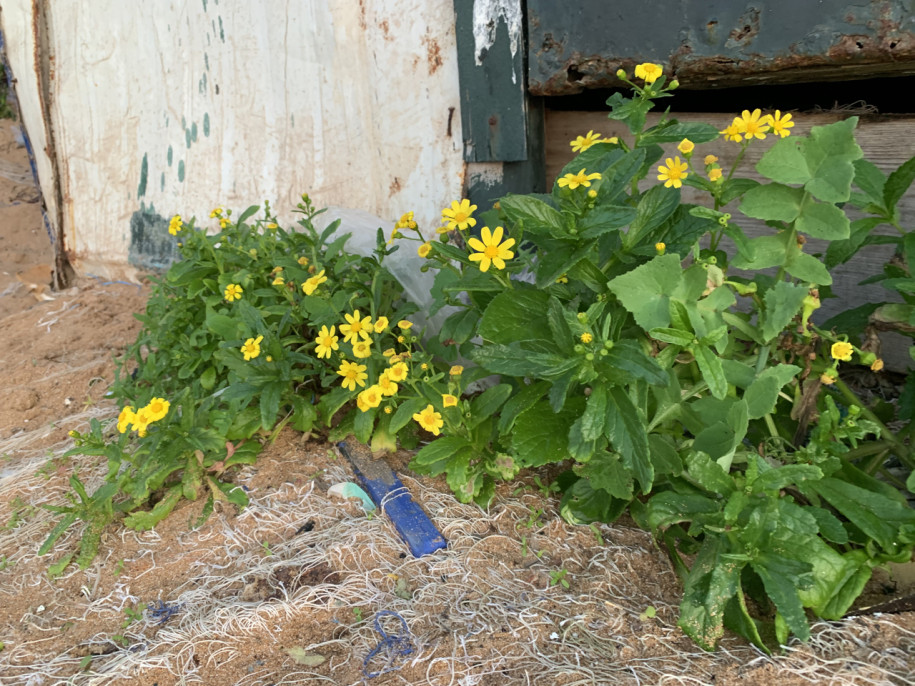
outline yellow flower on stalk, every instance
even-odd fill
[[[170,219],[168,230],[170,234],[174,236],[183,229],[183,224],[182,219],[180,215],[175,215]]]
[[[132,429],[137,431],[139,437],[146,437],[148,426],[151,422],[148,412],[145,408],[142,408],[137,411],[133,418],[132,425]]]
[[[401,216],[401,218],[396,222],[395,229],[409,229],[414,230],[417,228],[417,224],[414,218],[414,211],[409,211]]]
[[[386,370],[378,377],[377,385],[380,389],[383,396],[394,396],[398,391],[398,384],[394,382],[388,374],[388,370]]]
[[[731,124],[719,133],[724,135],[726,141],[740,142],[743,138],[742,132],[739,124],[740,118],[735,118]]]
[[[789,112],[782,116],[780,110],[776,110],[774,115],[766,115],[767,122],[771,128],[772,133],[783,138],[790,135],[789,129],[793,127],[795,122],[791,121],[792,116]]]
[[[303,267],[308,265],[310,260],[306,257],[303,256],[298,258],[297,263]]]
[[[464,370],[464,367],[460,365],[453,365],[449,370],[449,376],[461,376]]]
[[[593,338],[592,334],[588,332],[585,332],[581,334],[580,339],[581,342],[586,344],[592,342]]]
[[[584,152],[596,143],[600,141],[602,134],[590,130],[585,136],[578,135],[574,140],[569,143],[574,152]]]
[[[769,129],[768,118],[761,116],[761,110],[758,108],[751,112],[747,110],[743,110],[740,117],[735,119],[740,132],[744,134],[745,141],[755,138],[762,140],[766,138],[766,133]]]
[[[357,408],[362,412],[367,412],[370,408],[365,402],[363,398],[361,391],[357,396],[356,401]]]
[[[224,210],[224,208],[220,207],[216,207],[218,208],[213,209],[210,214],[210,218],[214,218],[221,217]]]
[[[389,325],[389,321],[387,317],[383,316],[377,318],[373,326],[375,333],[381,333],[387,329]]]
[[[686,156],[690,156],[695,148],[695,144],[687,138],[685,138],[678,144],[677,148],[680,152]]]
[[[228,284],[224,292],[224,296],[227,301],[230,302],[241,299],[241,297],[243,290],[241,286],[237,284]]]
[[[315,341],[317,345],[315,351],[319,359],[324,358],[330,358],[332,351],[339,350],[338,338],[335,334],[335,327],[333,324],[328,331],[327,325],[323,325]]]
[[[248,338],[240,349],[246,361],[256,358],[260,355],[260,344],[264,337],[263,335],[260,335],[256,338]]]
[[[661,164],[658,168],[658,180],[665,181],[664,186],[678,188],[682,187],[682,182],[688,175],[687,170],[689,165],[685,162],[681,162],[679,155],[674,158],[666,158],[666,167]]]
[[[394,348],[388,348],[381,353],[385,357],[390,357],[395,356],[396,352]]]
[[[277,223],[273,222],[269,222],[266,224],[266,228],[272,230],[276,230],[278,227]]]
[[[515,255],[510,249],[515,243],[515,238],[509,238],[502,243],[503,227],[498,226],[491,233],[488,227],[482,227],[480,240],[475,237],[468,238],[467,245],[476,252],[469,255],[471,261],[479,262],[480,272],[487,272],[491,264],[499,270],[505,269],[505,260],[512,259]]]
[[[884,361],[880,358],[876,358],[870,366],[871,371],[877,372],[881,371],[884,367]]]
[[[160,420],[166,416],[170,407],[170,402],[164,398],[154,397],[143,409],[145,410],[150,422],[152,422]]]
[[[722,170],[719,168],[714,168],[709,171],[708,177],[712,181],[717,181],[722,178]]]
[[[366,341],[371,342],[370,332],[373,331],[372,322],[370,316],[361,317],[358,309],[351,314],[345,314],[344,316],[347,323],[340,326],[340,331],[344,336],[344,342],[355,342],[360,338]]]
[[[391,407],[389,406],[385,406],[383,410],[385,414],[386,414],[390,415],[393,411]]]
[[[302,288],[304,293],[310,297],[320,285],[328,280],[325,275],[325,271],[323,268],[320,272],[309,278],[303,283]]]
[[[406,380],[409,371],[407,363],[399,362],[386,369],[384,373],[394,382],[402,382]]]
[[[443,406],[446,408],[449,407],[453,407],[457,406],[458,402],[458,398],[456,396],[449,394],[443,394],[442,397]]]
[[[382,398],[382,394],[380,389],[377,385],[373,385],[360,393],[358,399],[362,399],[362,405],[366,408],[361,411],[366,411],[371,408],[375,408],[380,405]]]
[[[830,353],[833,359],[847,362],[851,360],[854,349],[852,345],[845,341],[838,341],[832,344]]]
[[[222,229],[226,229],[231,223],[229,218],[225,217],[221,217],[219,220],[220,228]]]
[[[424,409],[418,413],[413,414],[412,418],[419,423],[422,428],[436,436],[440,435],[440,430],[444,423],[441,414],[435,411],[434,406],[430,404]]]
[[[825,385],[831,385],[836,382],[837,378],[833,372],[835,370],[831,370],[820,375],[820,381]]]
[[[556,182],[560,188],[567,187],[571,190],[576,190],[579,186],[586,187],[590,187],[592,180],[601,178],[601,173],[586,174],[586,169],[582,169],[576,174],[567,173]]]
[[[714,155],[709,155],[705,156],[704,160],[704,164],[707,166],[711,165],[717,162],[719,158]]]
[[[403,319],[398,322],[397,326],[403,331],[409,330],[413,325],[413,323],[405,319]]]
[[[447,230],[465,230],[469,227],[471,228],[475,226],[478,220],[472,217],[473,212],[477,209],[477,205],[471,205],[469,200],[465,198],[460,201],[453,201],[450,208],[444,208],[441,212],[441,220]]]
[[[117,422],[117,430],[122,434],[128,431],[130,425],[135,422],[135,417],[134,408],[131,406],[126,406],[120,411]]]
[[[352,344],[353,353],[354,357],[362,359],[367,358],[371,356],[371,347],[369,342],[363,341],[359,341]]]
[[[592,199],[596,198],[598,194],[596,190],[594,189],[590,189],[587,194],[588,197]]]
[[[663,242],[659,242],[655,244],[655,246],[656,252],[660,255],[664,255],[666,251],[666,244]]]
[[[280,286],[284,285],[285,281],[284,277],[277,275],[273,281],[272,280],[272,285],[276,286]]]
[[[343,377],[342,386],[346,389],[351,391],[355,390],[356,386],[364,387],[368,375],[365,372],[367,366],[356,363],[347,361],[343,361],[337,373]]]
[[[643,63],[635,66],[635,77],[643,79],[646,84],[652,84],[664,73],[661,65],[651,63]]]
[[[431,251],[432,247],[431,243],[427,242],[421,244],[417,249],[417,254],[422,258],[426,258]]]

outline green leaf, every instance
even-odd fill
[[[633,484],[631,475],[620,460],[619,456],[602,450],[597,452],[584,466],[581,471],[581,475],[589,480],[592,487],[604,490],[615,498],[626,500],[631,500],[633,493]]]
[[[629,231],[624,239],[624,245],[628,248],[634,247],[642,238],[661,225],[675,212],[680,203],[680,190],[667,188],[662,185],[656,185],[643,194],[636,209],[636,216],[631,222]]]
[[[219,314],[210,308],[206,309],[206,323],[207,329],[223,340],[234,340],[239,338],[239,322],[234,318]]]
[[[356,440],[362,443],[368,443],[371,437],[374,426],[375,415],[376,413],[374,407],[366,411],[357,410],[355,415],[353,431]]]
[[[884,190],[887,178],[878,167],[868,160],[862,158],[854,161],[853,165],[855,172],[853,183],[864,192],[868,199],[876,206],[886,211],[884,204]]]
[[[623,462],[639,483],[643,493],[647,494],[651,489],[654,477],[654,468],[649,454],[647,429],[642,418],[626,391],[620,387],[610,387],[607,392],[607,411],[605,425],[605,434],[613,446],[623,456]]]
[[[654,328],[648,332],[650,336],[656,340],[679,346],[685,347],[691,344],[695,338],[692,332],[678,329],[668,328]]]
[[[635,340],[621,340],[616,343],[606,356],[602,358],[602,366],[609,366],[617,375],[622,371],[632,379],[641,379],[651,384],[666,384],[668,379],[666,373],[654,358],[647,355]]]
[[[756,186],[745,193],[739,209],[746,216],[759,219],[792,222],[798,217],[805,194],[803,190],[776,183]]]
[[[633,134],[640,133],[644,127],[648,110],[652,107],[652,102],[641,98],[635,99],[626,98],[622,94],[617,92],[612,95],[605,103],[610,106],[611,110],[608,116],[611,119],[623,121]]]
[[[826,203],[820,203],[807,199],[803,203],[795,225],[798,231],[814,237],[829,240],[842,240],[850,237],[850,222],[844,211],[834,205]]]
[[[473,429],[484,420],[493,416],[512,394],[512,387],[508,384],[499,384],[486,390],[471,401],[471,412],[472,418],[468,424],[468,428]]]
[[[752,179],[740,178],[733,178],[723,183],[720,198],[721,206],[727,205],[735,199],[746,194],[747,191],[760,185],[758,181]]]
[[[449,316],[442,324],[439,336],[440,340],[451,340],[455,344],[460,345],[471,339],[476,333],[477,325],[480,320],[480,314],[476,309],[470,308],[463,308]]]
[[[252,205],[242,212],[242,214],[238,217],[237,222],[238,226],[243,223],[257,212],[261,208],[257,205]]]
[[[661,475],[670,474],[676,476],[680,475],[683,470],[683,463],[672,442],[669,437],[656,433],[652,433],[648,435],[649,446],[649,450],[652,462],[656,475]]]
[[[724,622],[725,626],[748,640],[768,655],[771,655],[771,651],[762,640],[759,631],[760,622],[752,618],[748,611],[744,594],[738,580],[737,592],[727,605],[724,616]]]
[[[768,550],[762,550],[750,563],[763,582],[766,592],[772,600],[792,632],[802,640],[809,640],[810,630],[797,589],[812,585],[812,565],[783,556]]]
[[[543,201],[527,195],[509,195],[500,200],[501,210],[513,225],[521,225],[526,232],[537,233],[564,234],[562,215],[557,210]]]
[[[181,485],[179,484],[169,489],[161,500],[149,511],[134,511],[123,520],[126,527],[140,531],[145,531],[153,529],[155,525],[167,516],[174,508],[182,498],[182,492]]]
[[[704,345],[696,345],[692,349],[703,378],[708,385],[709,389],[713,396],[719,399],[723,399],[727,394],[728,386],[726,378],[722,367],[721,360],[712,349]]]
[[[700,122],[680,122],[676,120],[671,120],[663,126],[658,125],[644,132],[640,140],[640,145],[646,145],[670,142],[679,142],[686,138],[696,144],[708,142],[719,138],[719,131],[712,125]]]
[[[596,521],[610,523],[616,520],[623,512],[630,501],[626,499],[618,499],[611,496],[606,490],[593,488],[588,478],[577,479],[565,492],[560,503],[560,513],[563,519],[572,525],[584,525]]]
[[[644,148],[637,148],[626,153],[607,167],[603,172],[604,178],[599,191],[600,204],[610,207],[609,203],[628,190],[632,180],[639,172],[646,160],[647,152]]]
[[[536,272],[536,284],[538,288],[544,288],[555,283],[558,278],[571,270],[576,264],[589,255],[593,254],[595,248],[590,244],[583,245],[573,245],[558,247],[546,253],[537,265]],[[505,294],[511,294],[513,291],[506,291]]]
[[[425,468],[442,462],[450,459],[463,451],[472,448],[467,440],[458,436],[442,436],[423,447],[416,453],[411,462],[411,468]]]
[[[535,466],[562,461],[566,457],[568,450],[567,436],[575,417],[569,412],[554,413],[546,401],[539,401],[517,417],[511,439],[512,449],[524,466]]]
[[[669,323],[668,300],[681,282],[683,272],[678,254],[667,254],[655,258],[641,266],[611,280],[608,285],[626,309],[633,314],[638,324],[645,330],[661,327],[666,327]]]
[[[850,195],[851,183],[855,173],[853,162],[863,156],[863,152],[855,140],[854,129],[858,120],[856,116],[845,120],[824,126],[816,126],[812,128],[808,139],[801,142],[803,152],[811,178],[805,185],[805,189],[820,200],[835,203],[848,201]]]
[[[39,556],[47,554],[62,534],[76,521],[79,514],[72,512],[65,515],[63,519],[55,526],[41,546],[38,551]]]
[[[553,353],[532,353],[516,345],[488,345],[475,349],[471,354],[471,358],[479,365],[492,373],[535,378],[555,379],[578,366],[580,362],[579,358]]]
[[[567,350],[572,349],[575,344],[569,322],[572,321],[575,325],[580,326],[570,311],[566,309],[556,297],[551,297],[547,314],[547,318],[550,330],[555,344],[560,350],[565,349]]]
[[[758,419],[773,411],[777,402],[779,392],[784,385],[788,383],[801,371],[800,367],[784,363],[765,369],[747,388],[744,397],[748,407],[748,418],[753,419]]]
[[[804,184],[812,178],[807,165],[807,162],[801,149],[803,140],[797,137],[786,137],[776,142],[762,157],[756,166],[756,170],[763,176],[773,181],[784,184]]]
[[[592,239],[630,224],[637,214],[635,208],[622,205],[606,205],[600,204],[590,211],[578,222],[578,229],[582,239]]]
[[[721,536],[707,535],[684,584],[684,594],[680,609],[680,617],[678,625],[705,650],[714,650],[718,639],[724,634],[723,621],[725,609],[738,590],[740,569],[744,566],[726,556],[729,551],[725,540]]]
[[[548,382],[543,381],[525,385],[506,402],[499,417],[498,430],[500,434],[504,434],[512,428],[517,417],[523,412],[530,408],[548,392],[550,386]]]
[[[791,322],[801,309],[804,299],[808,293],[808,287],[781,281],[766,292],[764,299],[766,307],[765,314],[763,318],[762,333],[765,341],[769,342],[779,335]]]
[[[819,507],[809,506],[804,509],[816,519],[820,534],[826,539],[840,545],[848,543],[848,534],[840,520],[827,510]]]
[[[398,407],[392,416],[389,429],[391,433],[395,434],[408,424],[412,420],[412,416],[426,407],[429,403],[425,398],[419,397],[405,399]],[[435,441],[433,444],[439,442]]]
[[[762,493],[766,491],[778,491],[783,488],[809,480],[817,480],[823,478],[823,472],[817,467],[810,465],[785,465],[762,472],[749,485],[752,493]]]
[[[589,441],[595,441],[603,435],[606,417],[608,401],[608,387],[602,384],[592,388],[591,393],[587,400],[585,411],[581,419],[581,433],[584,440]]]
[[[790,232],[785,231],[775,235],[757,237],[748,241],[749,250],[741,252],[731,263],[734,268],[746,270],[760,270],[783,265],[787,259],[787,250],[786,239],[790,237]]]
[[[894,212],[899,201],[907,191],[915,178],[915,156],[904,163],[889,175],[886,182],[883,195],[885,208],[891,212]]]
[[[821,261],[814,256],[798,251],[790,255],[785,264],[786,271],[792,276],[806,282],[819,285],[832,285],[832,278],[827,268]]]
[[[650,527],[656,533],[675,524],[692,521],[698,518],[719,513],[721,509],[721,503],[699,494],[683,494],[670,491],[666,491],[653,496],[648,503],[648,515],[647,520]]]
[[[693,450],[688,454],[685,461],[688,474],[694,482],[706,490],[722,496],[726,496],[733,492],[735,488],[734,481],[722,467],[705,453]]]
[[[549,339],[549,333],[543,325],[543,319],[548,307],[549,295],[544,291],[533,289],[515,289],[498,294],[488,305],[479,324],[478,332],[484,339],[495,343],[506,344],[528,340]]]

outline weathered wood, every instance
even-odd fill
[[[835,269],[832,288],[835,298],[826,300],[814,320],[822,321],[846,309],[870,302],[896,301],[892,294],[879,285],[858,286],[859,282],[867,277],[881,272],[883,265],[892,254],[892,246],[868,246],[860,251],[852,261]],[[547,186],[551,187],[562,167],[575,157],[568,142],[592,130],[607,136],[618,136],[631,141],[631,135],[622,123],[608,119],[603,112],[560,111],[546,110],[545,138]],[[915,138],[911,135],[915,122],[915,117],[881,118],[870,116],[860,119],[856,133],[857,139],[866,157],[887,175],[915,154]],[[710,143],[697,145],[693,158],[700,160],[707,154],[716,154],[725,173],[733,166],[740,148],[739,144],[719,139]],[[912,364],[907,352],[910,340],[889,333],[881,336],[886,346],[885,355],[888,365],[896,369],[903,369]],[[805,135],[815,126],[828,124],[850,116],[847,111],[792,115],[796,123],[791,135]],[[754,141],[749,148],[737,175],[765,181],[755,170],[755,165],[774,142],[771,136],[763,141]],[[673,116],[684,122],[703,121],[723,130],[732,120],[734,115],[714,113],[679,113]],[[899,203],[903,226],[912,226],[915,221],[915,191],[910,190]],[[740,217],[738,223],[750,237],[773,233],[762,221]],[[684,186],[681,193],[685,202],[709,205],[709,198],[698,190]],[[809,252],[825,251],[825,242],[809,240]],[[667,156],[678,155],[675,142],[664,146]],[[651,173],[641,186],[645,189],[656,182],[656,173]],[[658,122],[660,114],[651,113],[648,118],[648,127]],[[888,226],[876,228],[877,232],[894,233],[894,229]],[[739,203],[735,202],[726,208],[734,214]],[[860,215],[849,207],[849,216],[853,219]]]

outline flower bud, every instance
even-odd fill
[[[674,90],[678,88],[679,86],[679,81],[675,79],[673,80],[672,80],[668,86],[669,91],[670,90]]]
[[[590,352],[585,355],[585,359],[588,361],[593,361],[595,357],[594,353],[593,353]]]
[[[585,352],[585,350],[584,346],[580,344],[576,344],[573,348],[574,352],[580,354],[584,352]]]
[[[579,312],[578,314],[577,312],[577,317],[578,321],[584,324],[588,324],[588,316],[586,312]]]
[[[617,70],[616,75],[619,79],[625,79],[627,78],[627,74],[625,70],[621,68]]]

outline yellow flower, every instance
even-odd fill
[[[590,189],[587,194],[589,198],[593,199],[597,197],[598,193],[595,189]]]
[[[303,266],[303,267],[308,265],[310,260],[306,257],[302,256],[303,257],[299,257],[297,261],[299,265]]]
[[[382,333],[389,325],[389,321],[387,317],[381,315],[375,322],[373,328],[376,333]]]
[[[396,340],[398,344],[399,343],[402,344],[405,342],[405,338],[403,335],[399,335]]]
[[[601,178],[601,173],[586,174],[586,169],[581,169],[578,174],[567,173],[557,181],[559,188],[567,187],[571,190],[576,190],[579,186],[590,187],[592,180]]]
[[[242,353],[246,362],[257,357],[260,355],[260,342],[264,339],[263,335],[260,335],[256,338],[248,338],[241,348]]]
[[[613,136],[615,137],[605,138],[604,138],[597,142],[605,143],[616,144],[620,143],[618,137]]]
[[[707,155],[704,159],[704,164],[707,166],[711,165],[719,161],[717,156],[709,154],[711,155]]]
[[[778,135],[783,138],[790,135],[789,129],[793,127],[795,123],[791,120],[792,116],[789,112],[782,116],[780,110],[776,110],[774,115],[766,115],[766,119],[774,135]]]
[[[449,394],[443,394],[442,397],[443,406],[446,408],[449,407],[453,407],[457,406],[458,402],[458,398],[456,396]]]
[[[395,225],[395,229],[411,229],[415,230],[417,228],[417,224],[414,219],[414,211],[409,211],[401,216],[401,217]]]
[[[273,360],[272,356],[268,355],[267,354],[266,358],[265,358],[267,362],[272,362]]]
[[[234,300],[239,300],[243,291],[242,287],[237,284],[228,284],[224,292],[224,296],[227,301],[231,302]]]
[[[849,343],[845,341],[839,341],[831,345],[831,355],[834,359],[847,362],[851,360],[853,351],[853,346]]]
[[[310,297],[320,285],[328,280],[325,275],[325,271],[323,268],[319,273],[309,278],[303,283],[302,288],[304,293]]]
[[[685,138],[678,144],[677,148],[681,153],[687,156],[691,155],[695,147],[695,144],[687,138]]]
[[[400,235],[399,230],[397,226],[396,225],[392,231],[391,236],[388,242],[387,241],[387,245],[392,245],[395,241]]]
[[[227,228],[231,223],[229,219],[227,217],[223,217],[219,219],[220,228],[223,229]]]
[[[269,222],[265,225],[267,229],[274,230],[278,228],[278,225],[274,222]]]
[[[656,252],[660,255],[661,255],[665,254],[666,250],[666,244],[663,242],[659,242],[655,244],[655,246]]]
[[[252,248],[253,249],[249,249],[249,254],[253,259],[257,259],[258,254],[257,250]]]
[[[383,396],[392,396],[396,394],[398,390],[398,386],[389,375],[387,369],[379,376],[377,384]]]
[[[371,356],[371,350],[370,343],[365,341],[353,342],[352,348],[354,357],[362,359],[367,358]]]
[[[276,286],[280,286],[284,285],[285,282],[284,277],[277,275],[273,281],[272,280],[272,285]]]
[[[224,210],[222,207],[218,207],[214,209],[213,209],[210,214],[210,218],[212,218],[221,217]]]
[[[413,325],[413,323],[405,319],[403,319],[398,322],[397,326],[404,331],[409,330]]]
[[[337,373],[343,377],[342,386],[346,389],[351,391],[355,390],[356,386],[364,387],[368,375],[365,372],[367,366],[347,361],[343,361]]]
[[[362,404],[365,409],[361,408],[363,412],[370,408],[375,408],[379,406],[382,398],[382,394],[381,390],[377,385],[373,385],[360,393],[358,399],[362,399]]]
[[[568,276],[565,274],[563,274],[556,278],[556,283],[565,284],[569,282]]]
[[[133,417],[132,425],[132,429],[137,431],[139,437],[146,437],[148,425],[151,421],[148,412],[145,408],[140,408]]]
[[[393,355],[389,357],[388,362],[391,366],[395,365],[401,362],[402,360],[402,356],[400,355]],[[404,337],[400,337],[401,339]]]
[[[420,369],[424,371],[428,370],[428,364],[426,363],[421,363],[420,368]]]
[[[834,384],[837,378],[833,373],[825,372],[820,375],[820,381],[825,385],[830,385]]]
[[[426,258],[430,253],[432,248],[431,243],[425,242],[419,246],[417,250],[417,254],[422,258]]]
[[[588,332],[585,332],[581,334],[580,339],[582,343],[587,343],[585,344],[592,342],[593,338],[592,334]]]
[[[170,234],[174,236],[183,229],[183,224],[182,219],[179,215],[175,215],[170,219],[168,230]]]
[[[171,403],[163,398],[154,397],[147,405],[144,409],[146,412],[150,423],[164,418],[167,414]]]
[[[663,73],[661,65],[650,63],[643,63],[635,66],[635,77],[643,79],[647,85],[656,81]]]
[[[767,117],[761,118],[761,110],[757,108],[752,113],[747,110],[742,111],[740,118],[734,119],[740,131],[746,140],[752,140],[754,137],[761,140],[766,138],[766,133],[769,129]]]
[[[719,133],[724,135],[726,141],[740,142],[742,139],[742,132],[739,124],[740,120],[739,118],[735,118],[731,124]]]
[[[385,406],[383,410],[385,414],[391,414],[393,411],[391,407],[389,406]]]
[[[722,170],[719,168],[714,168],[709,171],[708,177],[712,181],[717,181],[722,178]]]
[[[877,358],[870,366],[870,369],[875,372],[881,371],[884,367],[884,362],[881,358]]]
[[[682,187],[682,180],[688,176],[687,171],[688,167],[687,163],[681,161],[678,155],[674,159],[668,158],[666,160],[667,166],[660,165],[658,168],[658,180],[665,181],[664,186],[678,188]]]
[[[125,406],[120,412],[117,423],[118,432],[123,434],[128,430],[129,426],[135,422],[135,414],[132,406]]]
[[[315,341],[317,345],[315,351],[319,359],[324,358],[330,358],[331,352],[339,349],[338,338],[335,334],[335,327],[333,324],[329,330],[325,324],[321,329]]]
[[[396,352],[394,348],[391,348],[387,349],[382,353],[384,357],[390,357],[394,356]]]
[[[456,228],[460,230],[465,230],[469,227],[474,227],[478,221],[472,217],[472,213],[477,209],[477,205],[470,205],[469,199],[463,199],[459,202],[453,201],[450,208],[443,209],[441,213],[442,217],[442,222],[448,230],[453,230]]]
[[[362,412],[366,412],[370,409],[363,399],[362,393],[357,394],[356,402],[357,408]]]
[[[408,365],[403,362],[398,362],[387,369],[384,373],[394,382],[402,382],[406,380],[408,373]]]
[[[492,263],[499,270],[505,269],[505,260],[512,259],[514,254],[510,249],[516,242],[512,237],[501,243],[504,228],[500,226],[490,233],[489,227],[483,227],[481,231],[481,240],[474,237],[469,238],[467,242],[468,246],[477,252],[469,255],[469,259],[480,263],[479,267],[481,272],[486,272]]]
[[[453,365],[449,370],[449,376],[460,376],[464,370],[463,366],[459,365]]]
[[[602,134],[596,133],[592,130],[591,130],[584,136],[578,135],[576,139],[570,142],[570,146],[574,152],[583,152],[591,147],[595,143],[599,142]]]
[[[423,429],[437,436],[440,434],[440,430],[444,423],[440,413],[436,412],[433,406],[430,403],[426,408],[411,417],[418,422]]]
[[[358,309],[351,314],[344,314],[347,323],[340,326],[340,331],[344,336],[344,342],[355,342],[360,338],[366,341],[371,342],[370,332],[373,331],[372,324],[370,316],[361,317]]]

